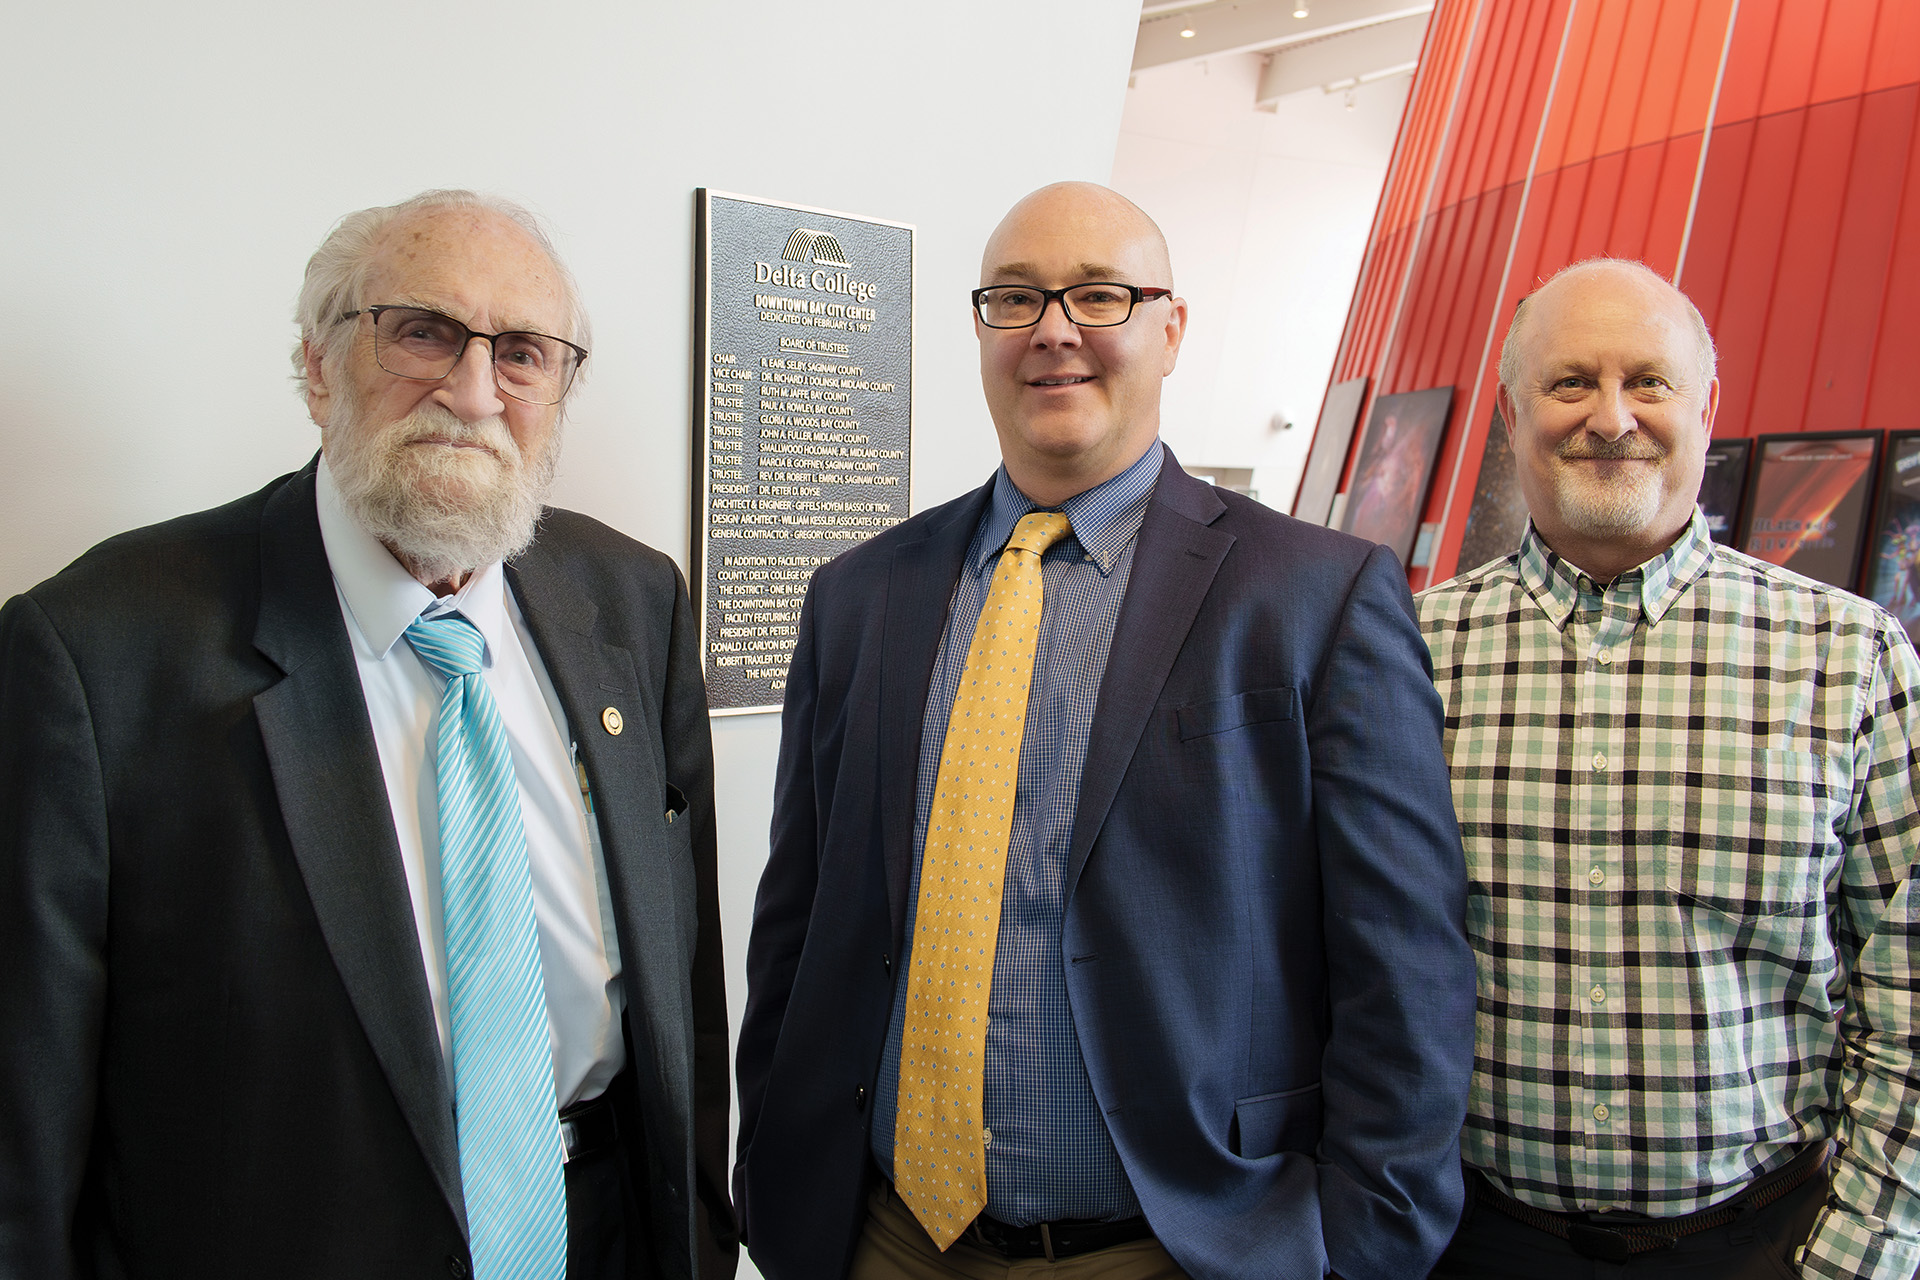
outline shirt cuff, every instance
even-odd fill
[[[1920,1269],[1920,1240],[1910,1235],[1893,1233],[1883,1219],[1843,1211],[1830,1206],[1823,1211],[1799,1256],[1802,1276],[1841,1280],[1911,1280]]]

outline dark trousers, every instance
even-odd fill
[[[602,1146],[569,1161],[565,1167],[568,1222],[567,1280],[647,1280],[656,1274],[647,1234],[646,1197],[637,1191],[632,1171],[633,1161],[644,1149],[637,1123],[638,1111],[631,1071],[623,1071],[608,1085],[604,1099],[614,1105],[620,1123],[612,1145]]]
[[[625,1154],[618,1147],[567,1163],[565,1170],[568,1221],[567,1280],[629,1280],[628,1222],[635,1220],[636,1209],[628,1180]],[[634,1275],[646,1275],[644,1257],[634,1257]]]
[[[1567,1241],[1501,1212],[1477,1196],[1479,1174],[1468,1171],[1469,1205],[1453,1240],[1431,1274],[1430,1280],[1646,1280],[1656,1277],[1684,1280],[1798,1280],[1801,1274],[1795,1260],[1828,1196],[1829,1180],[1825,1169],[1776,1201],[1743,1214],[1734,1224],[1679,1237],[1672,1248],[1634,1254],[1623,1264],[1582,1257]]]

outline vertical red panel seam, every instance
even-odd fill
[[[1702,129],[1700,148],[1693,185],[1686,214],[1682,239],[1672,277],[1674,285],[1679,288],[1690,245],[1693,227],[1698,207],[1717,109],[1724,81],[1741,0],[1733,0],[1728,15],[1719,64]]]
[[[1479,34],[1486,0],[1476,0],[1467,41],[1458,64],[1462,71],[1456,78],[1445,127],[1436,149],[1420,215],[1414,221],[1395,303],[1373,371],[1375,386],[1367,400],[1377,393],[1377,384],[1388,364],[1395,341],[1412,275],[1413,266],[1425,233],[1433,196],[1446,155],[1467,77],[1465,71],[1470,65]]]
[[[1808,144],[1808,131],[1805,110],[1797,112],[1800,136],[1786,183],[1786,207],[1781,213],[1781,233],[1776,244],[1771,271],[1767,284],[1766,297],[1777,297],[1783,261],[1787,253],[1795,193],[1798,188],[1798,176]],[[1772,328],[1770,324],[1763,327],[1754,354],[1753,367],[1756,371],[1755,389],[1758,385],[1757,371],[1764,368]],[[1811,66],[1818,67],[1826,35],[1826,23],[1824,19],[1812,53]],[[1766,82],[1763,80],[1761,101],[1765,101]]]
[[[1810,367],[1803,391],[1801,412],[1798,416],[1801,430],[1815,429],[1808,425],[1808,415],[1819,374],[1820,337],[1825,331],[1825,319],[1832,302],[1835,271],[1841,248],[1841,231],[1845,225],[1847,205],[1844,194],[1837,213],[1824,276],[1825,286],[1813,329],[1814,339],[1813,354],[1815,362]],[[1864,94],[1855,98],[1856,108],[1852,124],[1852,137],[1849,149],[1848,169],[1849,183],[1858,161],[1865,101]]]
[[[1710,311],[1717,317],[1724,313],[1733,272],[1732,246],[1737,243],[1741,225],[1748,211],[1746,196],[1758,145],[1749,145],[1742,160],[1737,182],[1729,181],[1732,192],[1733,213],[1726,231],[1727,263],[1718,293],[1706,306],[1701,306],[1703,299],[1693,298],[1696,307],[1704,312]],[[1776,6],[1772,28],[1767,36],[1766,51],[1761,57],[1770,57],[1772,47],[1778,36],[1781,18],[1780,9]],[[1703,151],[1703,166],[1706,158]]]
[[[1436,163],[1434,134],[1440,123],[1439,96],[1453,94],[1464,70],[1456,56],[1464,40],[1459,14],[1465,13],[1464,4],[1443,0],[1430,21],[1422,55],[1422,66],[1403,116],[1403,137],[1395,141],[1400,149],[1394,163],[1407,168],[1389,170],[1354,304],[1342,342],[1336,368],[1341,379],[1362,375],[1370,366],[1383,339],[1384,312],[1401,278],[1389,264],[1397,257],[1401,239],[1415,233],[1408,211],[1411,201],[1409,191],[1422,167]]]
[[[1612,206],[1607,219],[1605,241],[1609,247],[1617,243],[1616,237],[1620,224],[1622,202],[1627,186],[1626,176],[1635,150],[1634,140],[1639,126],[1647,111],[1648,97],[1653,88],[1653,76],[1643,74],[1629,123],[1626,143],[1622,148],[1622,179],[1615,184]],[[1653,32],[1658,32],[1665,7],[1664,3],[1656,0]],[[1614,72],[1617,76],[1620,58],[1625,56],[1625,39],[1616,55]],[[1630,16],[1623,21],[1623,35],[1631,21]],[[1672,140],[1670,134],[1663,142],[1670,144]],[[1677,85],[1669,87],[1677,94]]]
[[[1418,303],[1405,318],[1405,325],[1410,334],[1421,321],[1412,351],[1433,363],[1445,349],[1445,336],[1450,320],[1448,309],[1465,289],[1464,273],[1487,203],[1485,192],[1476,191],[1430,215],[1436,225],[1449,210],[1453,216],[1445,218],[1444,240],[1438,235],[1423,256]],[[1488,137],[1487,120],[1499,118],[1501,108],[1494,100],[1514,92],[1513,78],[1508,78],[1501,95],[1492,91],[1462,103],[1461,138]],[[1478,52],[1484,61],[1496,61],[1524,32],[1524,25],[1509,8],[1504,18],[1490,15]],[[1430,385],[1440,372],[1425,372],[1417,364],[1391,372],[1383,365],[1378,392]],[[1478,157],[1473,150],[1455,151],[1456,173],[1467,172],[1469,189],[1483,186],[1470,172]],[[1499,140],[1487,138],[1488,152]]]
[[[1622,157],[1621,180],[1614,183],[1609,208],[1604,222],[1603,243],[1612,245],[1613,233],[1619,222],[1620,200],[1625,187],[1624,177],[1632,148],[1632,129],[1630,124],[1627,145],[1619,150]],[[1610,86],[1617,78],[1621,59],[1625,56],[1627,39],[1633,15],[1629,11],[1620,21],[1622,38],[1616,43],[1613,63],[1607,70],[1607,82]],[[1603,102],[1596,127],[1596,142],[1588,170],[1590,174],[1596,172],[1600,159],[1598,140],[1606,132],[1613,102]],[[1634,119],[1637,120],[1651,77],[1642,75],[1639,95],[1635,103]],[[1576,218],[1575,228],[1578,233],[1580,221]]]
[[[1540,152],[1559,88],[1562,68],[1579,0],[1570,0],[1564,18],[1562,35],[1546,99],[1543,103],[1535,140],[1509,238],[1509,244],[1493,309],[1489,318],[1481,356],[1474,373],[1472,396],[1457,441],[1447,493],[1439,524],[1429,545],[1430,558],[1441,542],[1450,523],[1466,452],[1466,445],[1478,416],[1487,363],[1501,319],[1501,310],[1526,216]],[[1428,582],[1432,577],[1432,563],[1422,567]]]
[[[1383,221],[1391,193],[1391,181],[1383,181],[1369,233],[1360,279],[1365,281],[1383,235]],[[1416,83],[1409,87],[1408,98],[1386,172],[1392,176],[1415,129]],[[1440,41],[1439,24],[1430,18],[1416,66],[1424,67],[1427,56]],[[1349,344],[1355,334],[1356,322],[1360,308],[1356,306],[1347,324],[1334,364],[1336,371],[1348,355]],[[1321,407],[1324,411],[1325,392]]]
[[[1865,367],[1868,379],[1867,406],[1873,405],[1873,379],[1877,364],[1878,349],[1887,325],[1887,311],[1895,296],[1891,285],[1894,265],[1900,246],[1900,230],[1905,214],[1908,192],[1916,187],[1910,179],[1901,183],[1900,194],[1896,200],[1889,244],[1888,270],[1883,273],[1882,298]],[[1914,132],[1909,147],[1910,156],[1920,156],[1920,95],[1916,95]],[[1912,163],[1910,159],[1908,171],[1911,175]],[[1898,4],[1904,0],[1893,0]]]

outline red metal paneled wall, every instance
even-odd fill
[[[1439,525],[1431,569],[1410,570],[1415,588],[1453,575],[1493,407],[1498,347],[1516,300],[1563,265],[1598,253],[1638,258],[1676,279],[1703,311],[1722,353],[1719,434],[1920,426],[1920,401],[1896,376],[1920,359],[1920,5],[1915,0],[1438,0],[1331,380],[1369,376],[1369,402],[1378,395],[1452,384],[1457,392],[1422,519]]]

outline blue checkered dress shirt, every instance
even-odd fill
[[[1062,504],[1073,530],[1042,557],[1044,606],[1021,754],[989,1011],[984,1087],[989,1215],[1015,1226],[1064,1219],[1109,1220],[1141,1213],[1089,1083],[1068,1004],[1061,946],[1067,855],[1094,711],[1139,532],[1164,453],[1157,441],[1122,474]],[[912,881],[907,901],[906,950],[911,953],[920,864],[947,723],[968,650],[1000,554],[1020,517],[1040,508],[1016,488],[1002,468],[956,585],[924,712],[917,780]],[[871,1149],[881,1169],[891,1177],[899,1065],[910,963],[902,963],[876,1093]]]

